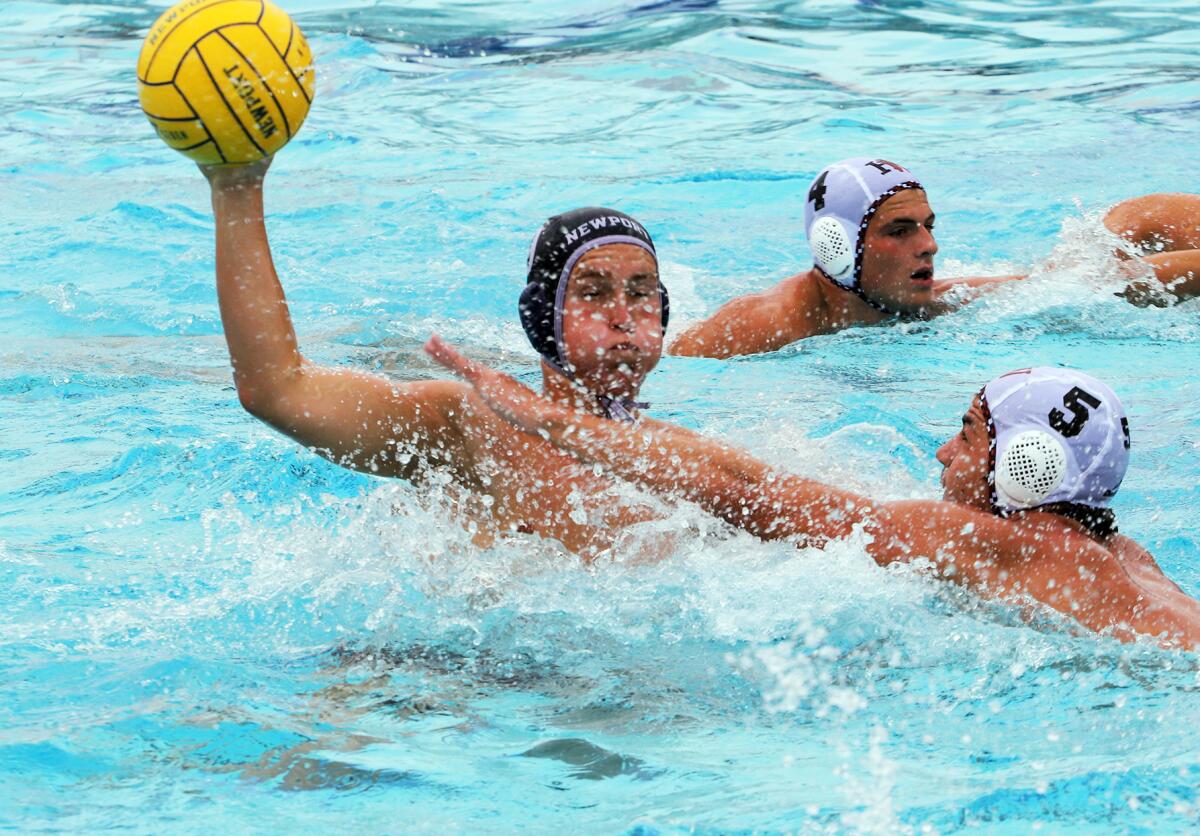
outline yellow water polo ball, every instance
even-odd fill
[[[306,117],[315,93],[311,51],[299,28],[284,11],[266,0],[184,0],[162,14],[146,36],[137,67],[140,105],[157,133],[171,147],[201,164],[235,164],[255,161],[278,151],[295,135]]]

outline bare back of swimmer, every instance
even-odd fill
[[[1090,631],[1107,632],[1124,642],[1150,636],[1165,647],[1200,647],[1200,603],[1186,595],[1160,571],[1152,556],[1134,541],[1117,533],[1107,501],[1120,485],[1127,461],[1127,427],[1120,402],[1108,387],[1084,374],[1057,369],[1027,369],[994,379],[970,402],[961,431],[937,452],[943,468],[944,499],[883,502],[776,469],[741,451],[673,425],[646,419],[633,426],[606,423],[555,405],[508,377],[469,360],[435,337],[426,348],[434,358],[472,384],[492,409],[524,431],[536,433],[585,462],[598,463],[617,475],[661,494],[691,500],[725,521],[765,539],[793,538],[802,543],[820,544],[862,529],[868,536],[867,552],[880,566],[922,558],[931,562],[940,576],[988,597],[1011,601],[1036,600],[1071,618]]]

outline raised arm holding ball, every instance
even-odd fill
[[[315,75],[308,46],[297,25],[273,3],[185,0],[161,14],[145,39],[138,61],[139,100],[161,140],[199,164],[210,184],[216,227],[216,267],[219,304],[240,401],[251,414],[342,466],[423,483],[436,471],[449,475],[468,523],[484,543],[499,532],[520,531],[552,537],[586,558],[611,546],[618,530],[653,516],[648,509],[604,495],[613,485],[550,444],[514,430],[485,406],[471,387],[456,381],[400,382],[348,368],[319,366],[306,360],[299,350],[283,290],[275,270],[264,221],[263,183],[272,156],[298,132],[315,94]],[[668,311],[652,238],[638,222],[617,210],[585,207],[550,218],[535,236],[519,310],[522,323],[541,361],[544,394],[551,400],[618,421],[635,420],[644,404],[637,403],[640,386],[660,358]]]
[[[435,470],[449,474],[484,542],[499,532],[518,531],[552,537],[587,558],[611,546],[619,528],[651,518],[649,509],[605,495],[613,484],[541,438],[520,433],[489,409],[470,386],[454,380],[403,383],[350,368],[317,366],[302,357],[272,258],[264,222],[263,181],[269,164],[266,160],[248,165],[201,167],[210,184],[216,225],[216,270],[220,309],[240,401],[251,414],[340,465],[375,474],[424,482]],[[615,422],[634,419],[641,405],[635,402],[641,383],[660,358],[665,322],[665,291],[659,283],[655,251],[649,235],[634,219],[612,209],[582,209],[550,219],[537,234],[530,260],[528,284],[519,304],[522,321],[542,360],[543,394],[552,401]]]

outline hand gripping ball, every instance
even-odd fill
[[[312,54],[303,34],[285,12],[266,0],[184,0],[160,16],[145,39],[137,64],[140,105],[157,133],[170,146],[201,164],[231,164],[252,162],[277,152],[298,132],[315,94]]]

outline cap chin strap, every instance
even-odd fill
[[[907,314],[889,308],[866,295],[857,284],[850,286],[843,284],[831,276],[819,265],[814,265],[819,275],[840,290],[852,293],[872,308],[893,317],[902,317]]]
[[[997,450],[998,442],[996,425],[991,412],[991,406],[987,398],[986,385],[979,390],[977,395],[989,438],[988,457],[988,481],[991,509],[993,513],[1001,517],[1008,517],[1013,511],[1005,504],[1009,499],[1006,495],[1002,497],[997,482]]]
[[[650,408],[650,404],[646,402],[641,402],[628,398],[615,398],[601,395],[598,399],[608,418],[628,423],[634,423],[639,419],[632,413],[634,409],[641,410]]]

